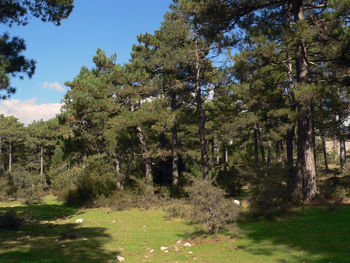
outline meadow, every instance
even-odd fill
[[[197,230],[196,226],[182,219],[168,218],[164,209],[156,208],[145,210],[134,209],[126,211],[114,211],[108,208],[80,209],[63,205],[57,202],[54,197],[46,198],[45,204],[39,205],[24,206],[17,202],[0,203],[0,214],[2,215],[9,211],[14,211],[25,220],[18,230],[0,229],[0,262],[13,263],[43,262],[47,263],[64,262],[118,262],[117,255],[122,256],[126,262],[232,262],[243,263],[270,262],[281,263],[285,262],[306,263],[341,263],[350,262],[350,205],[341,205],[334,209],[330,209],[326,207],[307,207],[299,208],[287,216],[271,220],[252,221],[247,217],[242,218],[238,224],[236,234],[229,233],[221,233],[214,235],[205,235]],[[76,223],[76,219],[83,219],[83,223]],[[192,246],[184,246],[187,241]]]

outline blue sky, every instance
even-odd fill
[[[35,74],[31,79],[25,78],[24,80],[12,79],[12,86],[17,88],[16,94],[11,97],[12,103],[2,102],[0,106],[0,113],[12,114],[6,107],[16,107],[12,112],[18,111],[21,106],[28,102],[34,105],[47,104],[58,105],[63,98],[66,88],[64,82],[72,80],[79,72],[82,66],[92,67],[92,58],[96,52],[97,48],[101,48],[109,55],[117,53],[119,63],[124,63],[129,60],[132,45],[137,42],[136,36],[141,33],[152,32],[159,28],[164,15],[172,0],[75,0],[75,7],[68,20],[63,20],[61,26],[56,26],[50,23],[44,23],[37,19],[31,19],[28,25],[19,27],[15,26],[11,28],[0,26],[1,32],[8,32],[12,36],[18,36],[25,39],[27,49],[23,54],[28,58],[32,58],[37,61]]]

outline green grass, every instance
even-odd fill
[[[245,263],[272,262],[281,263],[285,262],[328,263],[343,263],[350,262],[350,207],[344,206],[334,211],[329,211],[324,208],[308,208],[291,217],[274,221],[263,221],[251,223],[241,223],[239,226],[241,230],[238,236],[233,237],[223,234],[208,237],[198,236],[195,227],[183,220],[177,219],[167,220],[163,211],[159,209],[145,211],[135,210],[120,212],[107,209],[88,209],[80,210],[58,204],[51,197],[45,205],[25,206],[18,205],[13,207],[9,204],[0,204],[0,215],[9,210],[13,210],[28,219],[18,231],[0,229],[0,262],[12,263],[45,262],[49,263],[58,262],[93,262],[116,262],[117,255],[125,256],[125,262],[230,262]],[[178,251],[171,247],[167,254],[159,249],[163,246],[174,246],[178,240],[188,241],[194,245],[188,248],[177,244]],[[74,222],[79,218],[85,219],[81,225]],[[154,249],[153,253],[148,251]]]

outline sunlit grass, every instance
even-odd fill
[[[0,230],[0,262],[117,262],[116,258],[118,254],[124,257],[126,262],[236,262],[240,263],[265,262],[304,262],[309,263],[350,262],[350,207],[343,206],[333,212],[323,208],[308,208],[291,217],[274,221],[265,221],[245,223],[240,223],[240,233],[235,236],[224,234],[206,237],[197,234],[194,226],[184,220],[176,219],[167,220],[165,212],[160,209],[154,209],[146,211],[137,210],[123,211],[113,211],[104,208],[79,210],[58,204],[53,198],[48,198],[48,204],[36,206],[23,206],[9,207],[13,204],[0,208],[0,215],[11,209],[15,210],[18,214],[28,218],[19,231]],[[193,245],[187,248],[182,245],[186,240]],[[161,245],[168,247],[167,252],[160,250]],[[75,223],[79,217],[84,221],[80,224]],[[182,240],[182,244],[176,244],[178,240]]]

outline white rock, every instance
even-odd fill
[[[113,220],[112,223],[115,223],[117,221]]]
[[[165,253],[168,253],[168,250],[164,250]]]
[[[190,251],[187,253],[191,254],[194,252]]]
[[[125,258],[121,256],[120,257],[118,254],[117,259],[119,262],[124,262],[125,260]]]
[[[186,242],[182,245],[186,247],[191,247],[192,246],[191,243],[187,242]]]
[[[152,253],[154,252],[154,249],[150,249],[149,252]]]
[[[84,221],[82,220],[84,219],[80,218],[76,220],[75,223],[82,223]]]
[[[162,246],[161,245],[160,250],[162,250],[163,251],[168,249],[168,247]]]
[[[182,240],[179,240],[175,243],[177,244],[181,244],[182,242]]]
[[[177,253],[179,250],[177,246],[174,246],[174,249]]]
[[[238,206],[240,206],[240,201],[235,199],[234,198],[233,203],[236,204]]]
[[[146,226],[143,226],[143,228],[146,228]]]

